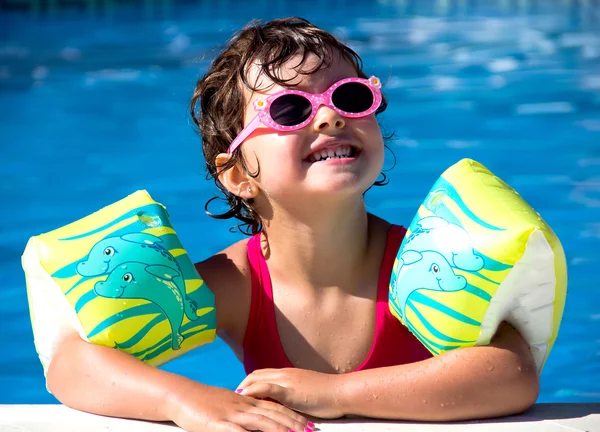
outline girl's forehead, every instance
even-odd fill
[[[318,70],[314,71],[323,61],[315,55],[310,53],[301,64],[302,56],[298,55],[294,56],[280,67],[272,72],[274,76],[283,81],[288,81],[285,87],[272,81],[267,75],[262,72],[260,65],[254,64],[248,69],[248,82],[256,88],[260,89],[258,93],[263,94],[270,94],[275,93],[285,88],[293,87],[294,89],[307,91],[313,93],[323,92],[335,82],[345,78],[357,76],[355,68],[350,62],[343,58],[338,54],[334,55],[329,66],[323,65]]]

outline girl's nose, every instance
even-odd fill
[[[322,106],[318,109],[313,122],[313,127],[316,132],[322,132],[326,130],[331,128],[338,129],[343,129],[345,126],[345,120],[338,112],[331,108],[326,106]]]

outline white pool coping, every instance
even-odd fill
[[[431,431],[435,432],[458,431],[473,432],[471,431],[508,432],[518,431],[539,432],[600,432],[600,402],[587,404],[538,404],[522,415],[482,421],[449,423],[424,423],[375,421],[367,419],[348,419],[318,423],[315,431],[330,432],[418,432]],[[166,432],[174,432],[182,430],[171,423],[160,423],[104,417],[73,410],[63,405],[0,405],[0,432]]]

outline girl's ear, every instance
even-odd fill
[[[254,198],[258,195],[259,189],[244,171],[240,163],[236,163],[235,165],[228,169],[221,171],[230,159],[231,155],[227,153],[219,153],[215,159],[215,164],[218,172],[220,173],[218,178],[222,185],[231,193],[243,199],[248,200]]]

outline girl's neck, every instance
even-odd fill
[[[280,210],[273,212],[273,218],[265,223],[265,229],[262,237],[263,243],[263,252],[267,260],[272,277],[280,280],[293,281],[295,286],[316,293],[326,288],[336,287],[345,290],[356,289],[370,249],[370,221],[372,217],[368,215],[362,199],[340,205],[319,206],[319,211],[305,211],[298,217],[298,209],[294,209],[294,218],[288,211]]]

